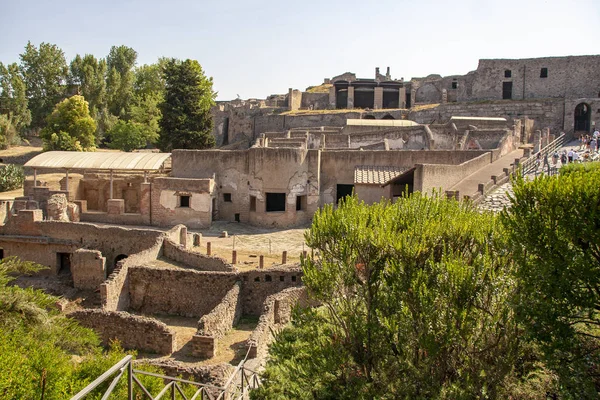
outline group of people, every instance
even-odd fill
[[[600,132],[596,128],[592,135],[582,135],[580,138],[580,145],[579,150],[582,151],[588,150],[592,153],[598,152],[600,145]]]

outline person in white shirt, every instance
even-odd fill
[[[567,155],[568,157],[568,163],[572,163],[573,161],[573,153],[574,153],[572,149],[570,150],[569,151]]]
[[[573,154],[573,162],[579,162],[579,156],[578,152],[574,151]]]

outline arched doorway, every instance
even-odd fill
[[[372,120],[376,119],[374,115],[366,115],[361,119],[367,119]]]
[[[384,120],[393,120],[395,119],[392,115],[388,114],[387,114],[381,118]]]
[[[589,105],[585,103],[581,103],[576,106],[574,114],[574,131],[582,131],[589,132],[590,128],[591,116],[591,110]]]

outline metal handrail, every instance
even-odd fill
[[[566,135],[564,132],[559,137],[535,153],[522,163],[519,166],[522,174],[525,175],[532,172],[537,171],[537,156],[539,153],[541,158],[546,158],[550,153],[555,151],[563,145],[565,141]]]
[[[135,384],[144,393],[145,397],[154,400],[162,399],[165,394],[170,393],[173,400],[177,392],[185,399],[188,399],[184,394],[180,384],[192,385],[198,388],[191,399],[221,400],[228,399],[234,400],[247,398],[248,392],[260,385],[259,373],[244,367],[250,351],[248,351],[245,358],[238,364],[225,385],[221,387],[168,376],[145,371],[133,369],[133,360],[131,355],[126,356],[71,398],[71,400],[81,400],[111,378],[113,375],[117,374],[113,379],[103,395],[102,400],[108,399],[123,375],[127,370],[128,388],[127,400],[133,400],[133,389]],[[152,396],[137,377],[136,374],[150,376],[163,379],[165,385],[156,397]],[[234,380],[238,375],[242,378],[238,381]]]

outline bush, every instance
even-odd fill
[[[567,175],[571,174],[575,172],[588,172],[600,170],[600,162],[586,162],[584,163],[574,163],[568,164],[564,166],[560,169],[560,175]]]
[[[7,149],[10,145],[14,145],[19,143],[19,137],[17,133],[16,129],[12,123],[11,119],[4,115],[0,115],[0,149]]]
[[[20,166],[12,164],[8,164],[0,167],[0,192],[10,191],[22,187],[25,179],[24,174],[23,168]]]

